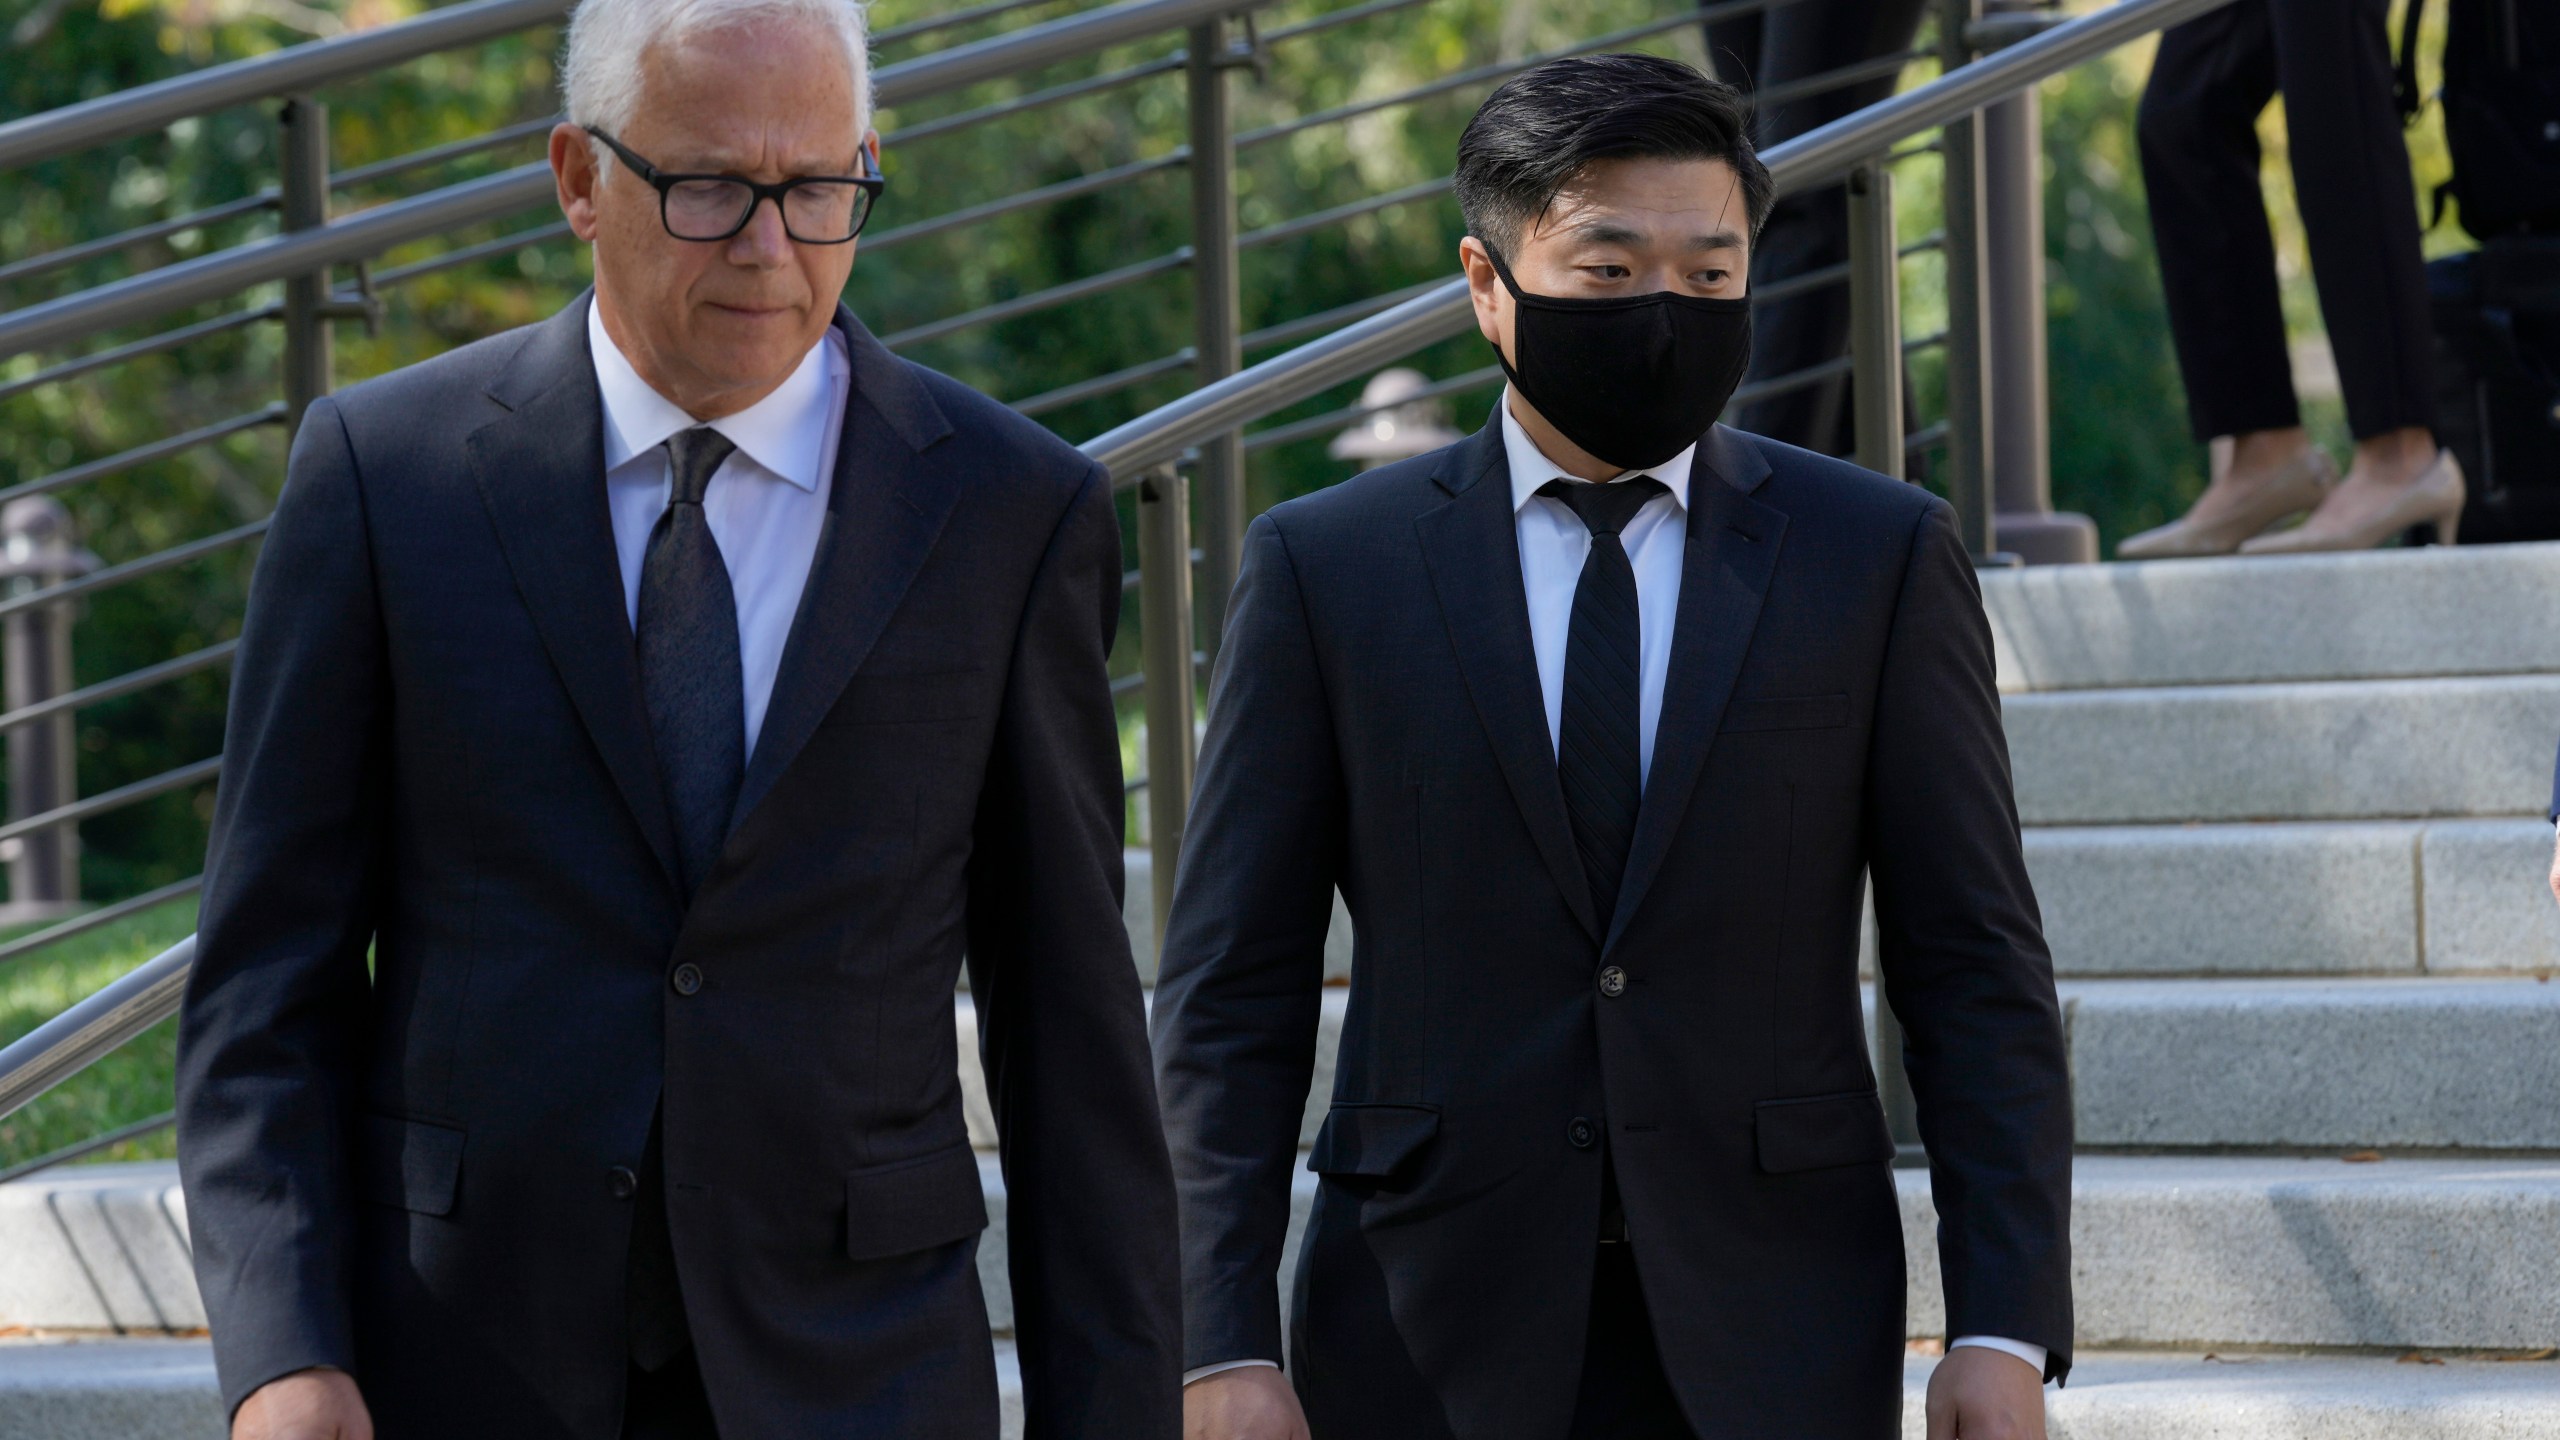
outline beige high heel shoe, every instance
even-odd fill
[[[2312,445],[2245,495],[2222,517],[2201,521],[2195,508],[2177,521],[2127,538],[2117,546],[2117,557],[2126,560],[2181,558],[2230,554],[2258,534],[2294,515],[2315,511],[2338,479],[2334,463],[2324,450]]]
[[[2440,450],[2432,463],[2381,511],[2360,522],[2324,520],[2325,511],[2316,511],[2296,529],[2260,536],[2242,545],[2242,553],[2254,555],[2373,549],[2406,529],[2418,526],[2432,526],[2438,544],[2454,545],[2468,490],[2459,465],[2451,450]]]

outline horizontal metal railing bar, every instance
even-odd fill
[[[1121,486],[1205,439],[1232,430],[1464,330],[1473,322],[1466,281],[1453,279],[1396,307],[1252,366],[1094,437],[1080,448],[1107,467]],[[2120,0],[2111,8],[2081,17],[1769,150],[1763,156],[1781,195],[1802,191],[1914,136],[2163,26],[2206,12],[2231,0]],[[1702,7],[1699,16],[1711,16],[1718,7]]]
[[[49,810],[0,825],[0,843],[59,826],[68,825],[219,776],[221,759],[219,755],[195,762]]]
[[[549,202],[557,192],[547,163],[535,163],[369,209],[319,228],[294,231],[196,258],[0,316],[0,358],[42,349],[93,333],[219,299],[255,285],[382,253],[399,245],[479,223],[504,218]]]
[[[1170,355],[1034,395],[1013,403],[1012,408],[1025,416],[1034,417],[1065,406],[1112,393],[1167,375],[1191,369],[1196,364],[1196,351],[1189,346]]]
[[[64,920],[51,926],[0,945],[1,965],[202,889],[203,877],[199,874]]]
[[[382,253],[401,244],[547,205],[557,193],[547,163],[534,163],[382,205],[314,229],[291,232],[1,315],[0,359],[69,341],[85,333],[135,323],[263,283]],[[1109,48],[1113,45],[1245,7],[1236,0],[1124,0],[1118,3],[884,67],[873,76],[877,104],[892,105]],[[529,13],[562,0],[469,0],[473,5],[514,6]],[[329,40],[278,54],[291,56],[339,42]]]
[[[4,1185],[104,1150],[124,1142],[148,1136],[173,1125],[176,1117],[173,1110],[141,1121],[135,1122],[0,1170],[0,1185]]]
[[[1370,3],[1351,6],[1269,31],[1259,36],[1261,44],[1267,47],[1304,36],[1430,3],[1430,0],[1370,0]]]
[[[1070,404],[1103,396],[1191,367],[1196,361],[1195,349],[1187,346],[1172,354],[1013,402],[1012,408],[1027,416],[1036,416]],[[1315,334],[1384,309],[1444,283],[1434,280],[1247,333],[1241,339],[1241,347],[1247,351],[1285,343],[1309,334]]]
[[[1853,368],[1853,356],[1843,355],[1786,374],[1739,387],[1728,402],[1729,406],[1746,404],[1803,389],[1830,379],[1849,375]],[[1948,337],[1943,330],[1907,338],[1902,342],[1901,351],[1905,357],[1923,350],[1943,345]]]
[[[1755,287],[1750,298],[1756,303],[1772,303],[1802,293],[1845,281],[1851,272],[1848,262],[1843,261]],[[1899,247],[1896,258],[1908,258],[1916,254],[1943,248],[1944,232],[1932,232],[1924,237]]]
[[[270,304],[210,319],[119,346],[66,360],[16,381],[0,384],[0,401],[90,371],[180,347],[192,341],[279,317],[283,310],[279,304]]]
[[[509,234],[376,273],[372,280],[377,289],[391,287],[435,273],[560,239],[572,237],[574,233],[568,221],[562,221]],[[338,291],[332,297],[342,302],[358,302],[363,298],[360,291]]]
[[[10,1114],[127,1041],[177,1012],[192,965],[196,941],[192,935],[77,1003],[0,1051],[0,1119]]]
[[[1115,700],[1143,690],[1147,679],[1143,672],[1132,672],[1111,682],[1111,692]],[[1210,661],[1206,651],[1194,650],[1192,657],[1192,665],[1195,672]],[[1195,562],[1198,557],[1195,550],[1194,555]]]
[[[472,45],[566,17],[572,0],[469,0],[390,25],[315,41],[190,73],[0,124],[0,170],[14,169],[117,139],[158,130],[179,119],[359,76],[433,53]]]
[[[0,490],[0,504],[109,476],[251,429],[284,423],[287,411],[280,402],[266,407],[65,469]]]
[[[1450,194],[1451,177],[1444,176],[1280,222],[1238,236],[1237,246],[1240,251],[1272,244],[1385,209]]]
[[[890,106],[1030,70],[1253,7],[1257,0],[1125,0],[1115,4],[1074,14],[883,67],[876,75],[876,104]]]
[[[1168,254],[1051,287],[1009,300],[904,330],[883,338],[883,344],[893,348],[930,341],[976,325],[1016,318],[1103,293],[1189,266],[1192,250],[1187,244]]]
[[[154,222],[94,240],[81,242],[0,267],[0,284],[14,283],[192,229],[277,207],[279,194],[273,190],[263,190],[253,194],[165,220]]]
[[[228,661],[240,643],[235,638],[162,662],[0,714],[0,734],[61,712],[74,711],[133,694]]]
[[[539,119],[523,122],[479,135],[332,173],[329,184],[334,191],[355,188],[389,177],[467,157],[537,135],[546,135],[566,118],[562,113],[556,113]]]
[[[1244,445],[1249,452],[1320,435],[1376,413],[1410,404],[1476,389],[1503,378],[1503,370],[1498,363],[1435,382],[1384,405],[1357,404],[1246,435]]]
[[[1750,100],[1757,107],[1774,106],[1810,96],[1823,94],[1861,82],[1898,76],[1906,66],[1916,61],[1934,58],[1934,50],[1914,49],[1844,66],[1753,92]]]
[[[1906,456],[1922,452],[1934,446],[1945,443],[1950,428],[1946,421],[1941,420],[1909,433],[1905,438],[1904,449]]]
[[[264,533],[272,521],[266,517],[214,535],[175,546],[32,592],[0,599],[0,617],[55,603],[107,588],[241,544]]]
[[[904,225],[861,240],[861,248],[866,254],[1044,204],[1073,198],[1151,174],[1184,167],[1189,161],[1189,147],[1180,145],[1167,154],[1118,165]]]
[[[1730,0],[1637,26],[1629,27],[1583,42],[1519,59],[1477,67],[1390,95],[1357,101],[1238,134],[1233,142],[1238,152],[1312,128],[1334,123],[1476,85],[1503,79],[1554,59],[1608,49],[1681,28],[1764,12],[1803,0]]]
[[[1022,9],[1055,2],[1055,0],[992,0],[988,3],[910,22],[881,31],[870,37],[872,45],[885,45],[999,16]]]
[[[1179,48],[1164,57],[1094,77],[1036,91],[1017,98],[996,102],[900,128],[883,136],[884,147],[914,143],[1009,116],[1019,116],[1039,108],[1130,84],[1153,76],[1183,70],[1188,52]]]

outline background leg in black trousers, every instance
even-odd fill
[[[691,1347],[653,1372],[629,1365],[622,1440],[717,1440],[718,1433],[699,1371],[696,1352]]]
[[[1913,42],[1926,0],[1796,0],[1773,11],[1707,27],[1708,47],[1719,77],[1762,95],[1841,67],[1907,50]],[[1789,374],[1846,355],[1850,312],[1846,279],[1761,306],[1755,312],[1754,353],[1746,384]],[[1760,235],[1752,267],[1755,289],[1847,260],[1846,192],[1836,183],[1778,204]],[[1737,427],[1826,453],[1844,455],[1854,450],[1854,419],[1845,376],[1743,406],[1732,419]],[[1763,150],[1891,95],[1896,80],[1889,76],[1765,105],[1758,111],[1755,141]]]

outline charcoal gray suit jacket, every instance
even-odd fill
[[[1567,1432],[1583,1355],[1606,1155],[1613,1157],[1643,1288],[1668,1374],[1701,1440],[1885,1440],[1899,1431],[1905,1258],[1888,1141],[1864,1038],[1858,975],[1862,871],[1873,875],[1884,981],[1902,1021],[1934,1179],[1950,1333],[2005,1336],[2047,1346],[2056,1376],[2069,1366],[2069,1111],[2058,1003],[2021,852],[1986,619],[1948,508],[1921,489],[1719,426],[1699,443],[1663,713],[1616,913],[1596,914],[1568,823],[1532,650],[1499,424],[1459,444],[1277,507],[1253,526],[1220,660],[1152,1022],[1183,1223],[1187,1367],[1282,1354],[1277,1269],[1318,1020],[1330,892],[1338,885],[1355,922],[1356,954],[1330,1110],[1313,1142],[1314,1210],[1299,1259],[1287,1358],[1319,1440],[1556,1440]]]
[[[993,1436],[998,1390],[975,1254],[987,1216],[956,1079],[953,994],[965,951],[1003,1143],[1014,1298],[1026,1399],[1035,1434],[1171,1440],[1177,1426],[1177,1288],[1170,1179],[1149,1078],[1141,999],[1120,915],[1122,787],[1104,660],[1116,621],[1122,558],[1108,477],[1047,432],[955,382],[894,357],[842,310],[853,375],[826,526],[718,866],[685,905],[606,513],[601,417],[581,300],[556,317],[361,385],[311,408],[258,570],[241,651],[180,1058],[178,1148],[225,1399],[306,1365],[352,1370],[384,1436],[617,1437],[627,1362],[623,1299],[634,1168],[660,1105],[673,1244],[703,1376],[723,1431],[736,1436]]]

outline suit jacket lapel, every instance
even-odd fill
[[[1694,467],[1681,585],[1655,748],[1616,913],[1609,924],[1608,943],[1613,946],[1652,884],[1681,821],[1746,656],[1786,528],[1786,514],[1749,498],[1768,474],[1768,464],[1746,438],[1719,424],[1701,442]]]
[[[788,769],[874,645],[932,550],[958,497],[957,477],[930,472],[922,454],[952,430],[949,422],[910,367],[880,344],[841,304],[836,322],[847,338],[852,366],[851,390],[835,463],[824,529],[733,815],[733,828],[744,821]]]
[[[537,327],[487,390],[508,413],[470,433],[465,442],[481,495],[524,603],[580,717],[672,886],[678,884],[675,846],[641,691],[606,494],[601,404],[586,332],[587,296]]]
[[[1575,916],[1596,942],[1603,934],[1564,806],[1527,617],[1516,529],[1498,417],[1475,436],[1451,449],[1435,479],[1453,498],[1416,518],[1416,529],[1448,632],[1472,699],[1536,846]]]

